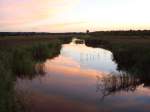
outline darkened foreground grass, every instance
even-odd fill
[[[57,39],[54,39],[50,41],[33,42],[32,44],[26,44],[28,45],[22,44],[22,45],[18,43],[15,45],[9,45],[5,47],[4,45],[1,45],[0,50],[0,112],[17,112],[26,111],[23,104],[22,106],[21,103],[17,96],[16,95],[16,91],[14,90],[15,84],[17,77],[24,78],[32,79],[33,78],[37,75],[43,75],[44,73],[43,68],[43,64],[42,64],[47,58],[51,58],[59,54],[60,49],[61,47],[62,41]]]

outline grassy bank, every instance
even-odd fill
[[[150,38],[149,36],[133,35],[127,36],[129,35],[115,35],[117,36],[111,35],[96,35],[90,34],[88,35],[83,36],[85,37],[80,37],[80,38],[85,40],[87,46],[96,47],[101,47],[110,50],[113,54],[113,60],[117,63],[118,67],[117,66],[118,70],[127,72],[127,73],[139,78],[141,82],[145,84],[145,86],[146,86],[150,85],[150,69],[149,71],[150,63]]]
[[[7,45],[8,44],[1,44],[0,47],[0,111],[3,112],[18,112],[25,111],[24,105],[21,105],[21,103],[16,95],[16,91],[14,90],[15,84],[17,77],[31,79],[38,75],[44,75],[43,67],[42,64],[47,58],[51,58],[56,56],[59,54],[61,46],[64,41],[60,39],[51,39],[51,41],[38,41],[34,42],[34,41],[24,44],[16,42],[17,40],[12,44],[11,43]],[[20,40],[18,41],[22,41],[24,40]]]
[[[0,77],[0,111],[5,112],[17,112],[26,111],[24,105],[22,105],[20,101],[16,95],[14,88],[17,77],[24,78],[32,79],[38,75],[44,75],[43,66],[43,62],[48,58],[52,58],[58,55],[62,44],[70,42],[72,37],[67,37],[63,36],[54,38],[47,37],[47,35],[42,36],[10,36],[12,37],[7,36],[0,39],[0,72],[1,70]],[[131,36],[123,35],[100,35],[87,34],[83,35],[79,35],[77,37],[85,40],[87,46],[96,47],[101,47],[109,50],[113,52],[113,59],[118,65],[118,70],[128,72],[126,73],[133,77],[130,78],[136,80],[132,81],[126,75],[123,80],[121,76],[119,79],[123,81],[123,85],[119,83],[120,91],[123,86],[126,90],[126,87],[131,87],[130,85],[134,85],[132,86],[143,84],[146,86],[150,85],[150,72],[149,68],[150,64],[150,39],[148,36],[130,35]],[[108,91],[112,92],[112,88],[116,88],[116,83],[111,85],[113,87],[108,87]],[[110,83],[110,79],[106,79],[106,83]],[[113,89],[114,91],[118,91],[118,89]],[[140,79],[140,82],[135,82],[138,80]],[[114,77],[112,78],[117,80]]]

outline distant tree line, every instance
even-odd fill
[[[150,30],[129,30],[127,31],[121,30],[119,31],[101,31],[91,32],[90,34],[94,36],[107,35],[111,35],[114,36],[112,35],[117,36],[146,36],[150,35]]]
[[[0,36],[25,36],[40,35],[77,35],[86,34],[88,33],[89,35],[96,36],[105,35],[124,36],[149,36],[150,34],[150,30],[130,30],[124,31],[126,30],[111,31],[101,31],[89,32],[89,30],[85,31],[87,32],[74,32],[68,33],[70,32],[60,33],[56,33],[40,32],[0,32]]]
[[[78,32],[64,33],[55,33],[41,32],[0,32],[0,36],[26,36],[39,35],[76,35],[85,34],[81,32],[76,33]]]

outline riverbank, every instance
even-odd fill
[[[22,105],[17,96],[14,89],[15,85],[15,81],[17,80],[17,77],[22,78],[26,78],[32,80],[35,76],[40,75],[44,75],[43,67],[42,64],[46,59],[55,57],[60,53],[61,45],[70,42],[74,37],[84,39],[87,46],[94,47],[101,47],[110,50],[113,54],[113,60],[118,64],[117,69],[121,71],[125,71],[135,77],[140,79],[141,83],[142,83],[146,86],[150,85],[149,83],[150,77],[150,73],[149,69],[150,63],[150,40],[149,36],[123,36],[103,35],[95,36],[91,34],[86,34],[82,35],[61,35],[52,37],[52,35],[24,36],[10,36],[0,37],[0,69],[1,73],[0,82],[1,82],[0,87],[0,111],[7,112],[13,112],[11,111],[18,112],[25,111],[26,105]]]
[[[14,38],[8,39],[9,38],[0,40],[1,44],[0,45],[0,111],[5,112],[23,112],[27,111],[28,112],[28,110],[26,110],[26,101],[20,99],[20,96],[19,97],[17,92],[16,94],[15,87],[15,83],[18,77],[21,78],[26,78],[30,80],[34,78],[35,76],[40,75],[44,75],[43,67],[43,63],[47,58],[51,58],[56,56],[59,54],[61,47],[62,43],[67,41],[63,40],[55,39],[48,40],[42,39],[28,39],[16,37]],[[18,38],[20,39],[16,39],[16,38]]]

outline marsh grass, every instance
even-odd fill
[[[149,70],[150,64],[150,39],[147,35],[146,39],[140,36],[123,36],[105,35],[100,35],[94,36],[90,35],[90,37],[84,38],[86,42],[86,45],[92,47],[100,47],[109,50],[113,53],[113,61],[115,61],[116,62],[118,67],[116,68],[120,71],[124,71],[134,77],[138,77],[144,85],[150,85],[150,68]]]
[[[32,79],[38,75],[43,75],[44,73],[43,68],[44,68],[42,63],[48,58],[51,58],[59,54],[62,42],[58,40],[53,40],[55,41],[47,42],[39,42],[28,45],[20,45],[8,47],[3,47],[5,46],[0,47],[0,112],[20,112],[25,111],[24,107],[16,95],[16,93],[14,89],[15,85],[15,81],[17,80],[17,77],[24,78]]]

